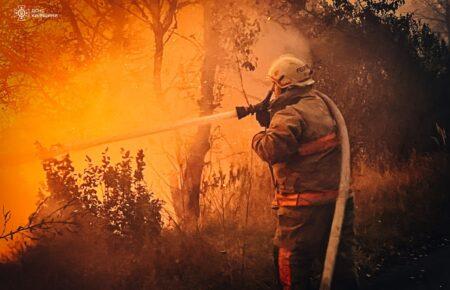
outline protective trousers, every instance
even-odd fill
[[[320,277],[322,271],[334,210],[334,203],[324,205],[297,207],[281,207],[277,210],[278,222],[274,240],[274,258],[277,282],[279,289],[288,290],[306,290],[319,289]],[[341,235],[341,241],[334,274],[332,289],[339,290],[350,290],[357,289],[357,278],[355,268],[353,264],[352,253],[354,235],[353,226],[354,213],[353,208],[353,200],[351,197],[347,203],[345,219]]]

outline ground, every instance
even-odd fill
[[[389,290],[435,290],[450,289],[450,241],[447,239],[443,239],[435,246],[437,247],[428,254],[422,249],[421,253],[410,253],[408,257],[399,257],[397,266],[387,267],[385,271],[380,272],[380,276],[374,277],[373,281],[367,276],[367,284],[365,288],[372,290],[378,289]]]

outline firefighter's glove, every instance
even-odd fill
[[[270,117],[270,112],[267,110],[257,110],[255,116],[256,114],[256,119],[262,128],[263,127],[268,128],[270,123],[271,115]]]

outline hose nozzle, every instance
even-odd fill
[[[275,83],[273,83],[272,87],[267,93],[266,97],[260,102],[254,105],[251,105],[251,104],[247,107],[242,106],[236,107],[236,111],[238,119],[241,119],[249,115],[252,115],[259,111],[265,111],[269,110],[271,97],[275,88]],[[284,78],[284,75],[283,75],[277,80],[280,81]]]
[[[256,106],[252,105],[247,106],[249,107],[241,106],[236,107],[236,111],[238,119],[241,119],[249,115],[252,115],[256,113],[257,111]]]
[[[262,101],[258,103],[253,105],[251,103],[248,107],[242,106],[236,107],[236,111],[238,119],[241,119],[249,115],[252,115],[259,111],[264,111],[269,110],[271,96],[272,98],[273,89],[269,90],[266,96]]]

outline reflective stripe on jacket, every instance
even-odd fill
[[[311,87],[305,88],[293,88],[280,95],[271,105],[272,118],[268,129],[255,135],[252,142],[252,147],[261,158],[272,165],[278,194],[278,200],[292,200],[292,198],[280,198],[284,195],[300,194],[295,200],[302,200],[302,194],[308,194],[310,203],[299,203],[298,205],[320,204],[334,201],[335,197],[330,198],[330,192],[337,192],[339,184],[340,160],[340,148],[336,132],[336,125],[326,105],[320,97],[321,93]]]

